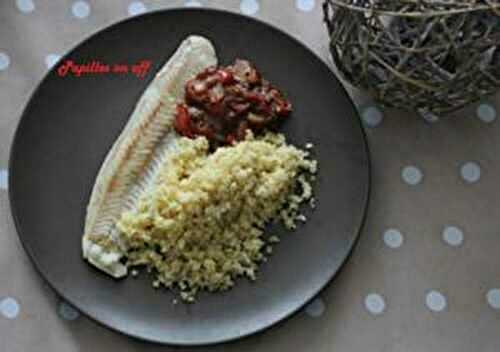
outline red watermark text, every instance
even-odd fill
[[[57,70],[57,74],[62,77],[69,76],[74,76],[79,77],[87,75],[95,75],[110,74],[125,75],[130,74],[142,79],[147,75],[151,67],[151,60],[140,60],[139,62],[132,64],[107,64],[98,60],[94,60],[84,63],[77,63],[71,60],[66,60],[59,64]]]

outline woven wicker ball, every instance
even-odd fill
[[[326,0],[323,5],[324,17],[331,38],[330,49],[335,64],[345,79],[355,86],[365,90],[384,106],[417,111],[424,115],[441,116],[496,92],[500,86],[500,0]]]

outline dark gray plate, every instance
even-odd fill
[[[79,63],[97,60],[106,63],[133,63],[143,59],[152,60],[153,69],[143,81],[130,75],[94,75],[77,78],[59,76],[53,71],[47,75],[34,94],[25,110],[15,136],[11,153],[9,185],[11,205],[20,239],[39,271],[57,292],[84,313],[106,326],[129,335],[154,342],[183,345],[211,344],[239,338],[264,329],[294,313],[318,293],[336,273],[352,249],[363,221],[369,188],[369,162],[366,144],[356,111],[345,90],[326,65],[302,44],[273,27],[250,18],[219,11],[177,9],[152,13],[127,20],[103,30],[82,43],[65,57]],[[297,146],[311,141],[316,145],[315,154],[321,168],[316,186],[317,209],[307,215],[310,220],[293,233],[283,233],[281,242],[268,262],[262,266],[256,283],[241,279],[233,290],[222,294],[200,294],[198,303],[172,305],[173,294],[166,290],[153,290],[146,274],[137,279],[116,281],[96,270],[81,259],[80,240],[87,201],[97,172],[108,150],[124,125],[134,105],[157,69],[166,61],[185,37],[194,33],[203,35],[214,41],[221,63],[229,63],[236,58],[249,58],[273,82],[287,93],[295,107],[293,117],[284,125],[284,131]]]

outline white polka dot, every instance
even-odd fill
[[[446,307],[447,303],[446,299],[442,293],[433,290],[433,291],[428,292],[426,296],[426,304],[429,309],[435,312],[439,312],[443,311]]]
[[[6,190],[8,187],[8,174],[7,170],[4,169],[0,169],[0,189]]]
[[[462,165],[460,170],[461,176],[466,182],[471,183],[473,183],[478,182],[481,176],[481,170],[479,165],[475,162],[467,162]]]
[[[442,235],[445,242],[452,246],[459,246],[462,244],[464,236],[463,235],[463,231],[460,229],[454,226],[448,226],[444,228]]]
[[[310,316],[315,318],[319,317],[324,313],[325,309],[325,305],[322,299],[321,298],[317,298],[307,305],[305,310],[306,314]]]
[[[47,67],[48,68],[50,69],[51,68],[60,60],[61,56],[56,54],[48,54],[45,59],[45,63]]]
[[[241,12],[247,15],[251,15],[256,14],[259,10],[260,6],[258,1],[256,0],[242,0],[240,4],[240,8]]]
[[[18,302],[13,298],[9,297],[6,297],[0,301],[0,313],[5,317],[9,319],[13,319],[17,317],[19,313],[20,309]]]
[[[72,10],[73,15],[78,18],[81,19],[88,17],[91,11],[90,6],[86,1],[77,1],[73,3]]]
[[[131,16],[133,16],[141,14],[146,12],[147,10],[146,6],[141,2],[139,1],[133,1],[135,2],[131,2],[128,7],[128,14]]]
[[[498,288],[493,289],[489,290],[486,296],[488,304],[493,308],[495,309],[499,309],[500,311],[500,289]]]
[[[203,5],[199,1],[193,0],[189,0],[191,1],[186,1],[184,5],[184,6],[189,7],[202,7]]]
[[[61,302],[58,308],[58,312],[61,317],[66,320],[72,321],[77,319],[80,315],[80,313],[73,307],[67,303],[65,302]]]
[[[403,181],[410,185],[416,185],[420,183],[422,181],[423,175],[422,171],[417,167],[415,166],[408,166],[404,167],[401,174]]]
[[[365,124],[369,127],[375,127],[379,125],[382,121],[383,119],[383,115],[381,111],[376,107],[375,106],[371,106],[366,108],[362,111],[362,118]]]
[[[380,295],[375,293],[370,293],[372,294],[367,295],[365,299],[365,306],[368,311],[372,314],[377,315],[382,314],[384,311],[386,306],[384,298]]]
[[[487,104],[483,103],[478,106],[476,112],[477,116],[480,120],[484,122],[489,123],[493,122],[496,118],[496,111],[495,107],[489,104]]]
[[[386,245],[391,248],[398,248],[402,245],[404,240],[403,236],[400,231],[399,231],[395,229],[388,229],[388,230],[384,232],[383,239]]]
[[[4,70],[8,68],[10,64],[10,60],[9,56],[5,53],[4,52],[0,52],[0,71]]]
[[[296,0],[296,6],[299,10],[308,12],[313,10],[315,6],[315,0]]]
[[[33,1],[31,0],[16,0],[16,5],[19,10],[24,13],[29,13],[35,10],[35,5]]]

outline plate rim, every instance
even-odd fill
[[[160,345],[184,347],[191,347],[212,346],[232,342],[258,334],[290,319],[316,298],[332,283],[334,278],[342,272],[345,265],[352,254],[359,240],[362,231],[365,225],[371,196],[372,167],[371,158],[366,131],[363,127],[359,111],[352,98],[347,91],[344,83],[332,69],[329,64],[313,51],[310,47],[290,33],[273,24],[258,18],[224,9],[208,8],[190,8],[176,6],[171,8],[153,10],[139,15],[127,17],[94,31],[71,47],[58,61],[63,61],[81,46],[102,33],[112,30],[127,22],[136,20],[142,17],[168,12],[180,12],[191,13],[196,12],[216,14],[249,20],[257,25],[266,27],[287,37],[321,62],[329,69],[331,75],[339,82],[340,90],[348,99],[355,113],[361,134],[364,153],[366,157],[366,182],[361,217],[355,229],[354,236],[345,255],[341,258],[339,266],[316,291],[304,300],[304,302],[272,322],[233,336],[198,342],[170,342],[164,339],[148,338],[107,323],[101,320],[80,306],[79,303],[67,298],[49,279],[42,269],[31,248],[23,239],[18,212],[14,204],[13,197],[15,178],[10,176],[18,144],[19,134],[26,121],[25,117],[36,96],[50,76],[56,69],[55,65],[45,72],[43,77],[31,92],[30,96],[21,113],[10,144],[8,167],[8,194],[9,206],[17,236],[35,269],[38,274],[59,297],[73,306],[81,313],[100,325],[116,333],[145,342]]]

